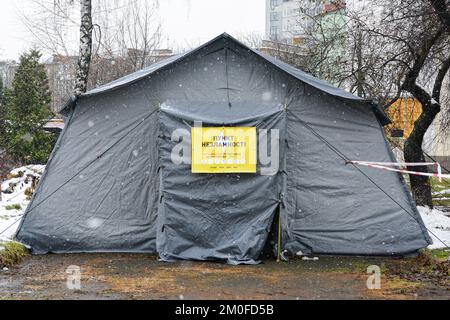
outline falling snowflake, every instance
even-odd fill
[[[262,96],[263,101],[270,101],[272,98],[272,93],[268,91],[266,92],[264,92]]]
[[[92,229],[95,229],[101,226],[104,222],[104,220],[99,218],[91,218],[87,220],[87,226]]]

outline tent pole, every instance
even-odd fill
[[[282,229],[281,224],[281,214],[279,209],[278,224],[278,235],[277,252],[277,263],[281,262],[281,233]]]

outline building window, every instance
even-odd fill
[[[271,37],[275,38],[277,37],[279,32],[279,28],[277,27],[272,26],[270,30],[270,33]]]
[[[278,6],[280,3],[280,1],[278,0],[271,0],[271,6],[272,8]]]
[[[272,12],[270,15],[271,22],[272,21],[279,21],[280,19],[280,13],[278,12]]]

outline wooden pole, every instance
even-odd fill
[[[281,221],[281,214],[279,210],[278,228],[278,235],[277,252],[277,261],[278,263],[281,262],[281,234],[282,230]]]

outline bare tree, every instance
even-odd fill
[[[390,46],[387,40],[380,37],[372,31],[373,27],[381,24],[376,11],[380,9],[379,4],[373,4],[362,7],[356,6],[347,7],[344,1],[334,1],[322,10],[306,10],[300,7],[301,16],[299,24],[301,46],[304,53],[304,57],[298,67],[311,74],[350,91],[363,98],[384,101],[395,91],[398,85],[398,65],[394,66],[387,61],[396,54],[389,50]]]
[[[113,80],[144,67],[162,58],[167,52],[155,54],[161,43],[162,33],[158,13],[158,0],[98,0],[87,3],[83,0],[30,0],[32,5],[23,11],[23,20],[39,46],[45,53],[53,55],[53,59],[47,62],[53,94],[52,104],[54,109],[58,108],[76,86],[76,94]],[[80,40],[74,36],[77,29],[80,30]],[[85,58],[91,57],[90,62]],[[90,64],[89,71],[86,67]]]
[[[289,64],[305,70],[305,62],[308,58],[307,53],[304,48],[296,45],[293,45],[282,42],[271,40],[265,40],[261,34],[255,33],[243,33],[237,35],[237,38],[245,44],[250,47],[261,51]]]
[[[347,7],[344,1],[334,1],[325,8],[324,1],[317,1],[310,7],[302,6],[303,2],[299,2],[296,34],[292,35],[295,40],[290,44],[272,41],[270,53],[278,58],[299,68],[306,72],[367,99],[389,96],[395,86],[395,82],[391,76],[386,76],[387,69],[380,65],[380,58],[384,53],[384,47],[374,39],[375,35],[368,32],[368,25],[376,24],[372,8],[357,9]]]
[[[442,81],[441,96],[439,101],[441,108],[441,110],[438,116],[438,131],[434,142],[440,145],[440,150],[442,157],[450,151],[450,73],[447,73],[446,78]],[[432,0],[431,4],[438,15],[442,23],[450,29],[450,17],[449,6],[448,1],[442,0]],[[446,166],[450,168],[450,163],[447,158]],[[443,160],[446,158],[444,156]]]
[[[87,90],[88,79],[91,61],[93,36],[92,38],[93,31],[92,14],[92,0],[81,0],[81,17],[80,36],[79,55],[75,89],[74,91],[75,95],[80,95]]]
[[[432,124],[441,109],[440,100],[443,81],[450,67],[450,28],[445,23],[441,16],[446,14],[435,7],[437,1],[429,0],[416,1],[408,0],[395,0],[385,4],[386,9],[382,20],[383,24],[380,28],[371,30],[389,41],[396,54],[386,62],[401,66],[399,92],[407,92],[416,98],[422,105],[422,112],[415,124],[412,132],[405,142],[404,157],[407,162],[424,162],[425,158],[422,148],[425,134]],[[426,205],[432,207],[432,199],[430,183],[427,177],[411,175],[410,178],[413,195],[418,205]],[[422,172],[429,172],[425,166],[417,169]],[[448,11],[448,1],[445,5]]]
[[[378,13],[372,18],[351,17],[356,27],[351,29],[358,35],[354,39],[361,43],[351,58],[352,63],[357,65],[356,72],[352,72],[356,79],[357,95],[367,96],[378,99],[385,109],[403,95],[409,95],[418,100],[422,106],[422,112],[415,124],[412,132],[407,139],[404,146],[404,157],[407,162],[425,162],[425,157],[422,149],[425,134],[432,124],[441,108],[440,101],[443,81],[450,67],[450,29],[444,23],[443,15],[446,11],[442,12],[443,4],[448,11],[448,2],[434,0],[381,0],[375,4],[374,12]],[[426,205],[432,207],[432,200],[430,182],[427,177],[410,175],[410,179],[413,195],[418,205]],[[358,51],[365,46],[372,48],[370,52]],[[427,167],[415,167],[422,172],[428,172]],[[435,6],[437,1],[440,6],[439,11]],[[371,43],[377,45],[371,47]]]
[[[161,24],[158,17],[159,2],[156,0],[137,0],[130,2],[122,1],[124,0],[117,1],[117,10],[110,10],[110,1],[106,0],[98,1],[98,10],[95,14],[98,23],[101,27],[96,35],[94,43],[94,51],[92,69],[92,73],[90,79],[90,85],[95,86],[99,85],[143,68],[155,62],[164,57],[158,49],[160,48],[162,36]]]
[[[348,61],[345,54],[350,37],[348,32],[350,20],[346,17],[345,3],[338,1],[334,2],[333,10],[325,12],[324,1],[313,2],[310,6],[304,7],[303,2],[299,2],[299,11],[300,15],[297,19],[298,28],[297,33],[296,40],[303,49],[305,58],[301,60],[298,67],[311,74],[339,86],[342,82]]]
[[[23,22],[34,39],[37,46],[46,52],[57,55],[72,55],[75,48],[74,42],[77,38],[72,36],[74,28],[79,28],[80,21],[75,10],[78,8],[78,3],[75,3],[75,0],[29,0],[29,6],[23,9],[21,16]]]
[[[263,35],[255,32],[250,32],[252,33],[241,33],[236,35],[238,40],[239,40],[251,48],[256,49],[258,49],[262,47],[263,43]]]
[[[404,157],[407,162],[424,162],[423,146],[425,134],[441,110],[441,100],[443,84],[450,66],[450,29],[448,24],[450,15],[448,0],[381,0],[376,2],[364,2],[364,7],[346,8],[344,19],[329,20],[329,14],[319,14],[308,16],[309,21],[303,31],[305,42],[303,46],[306,53],[303,65],[296,65],[306,71],[351,91],[364,98],[378,100],[381,106],[388,107],[400,97],[406,95],[412,96],[420,102],[423,110],[404,146]],[[410,180],[414,198],[418,204],[432,206],[431,188],[429,178],[411,175]],[[414,168],[427,173],[426,167]],[[337,0],[336,4],[343,3]]]

